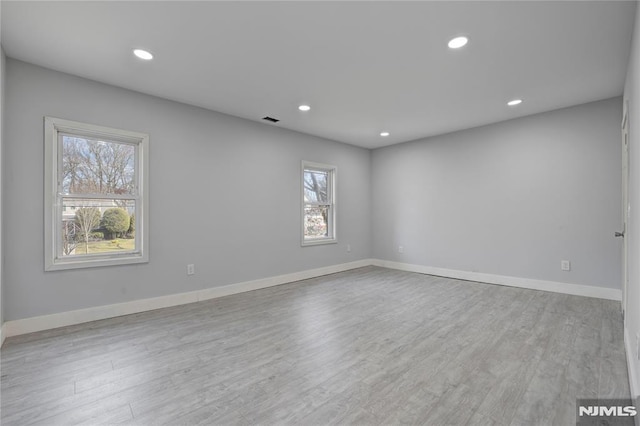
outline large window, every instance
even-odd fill
[[[302,217],[303,230],[302,245],[311,245],[336,242],[335,205],[336,166],[307,162],[302,163],[302,186],[303,190]]]
[[[45,270],[53,270],[148,262],[147,208],[148,156],[148,135],[49,117],[45,118]]]

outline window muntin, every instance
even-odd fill
[[[51,270],[147,262],[148,233],[147,227],[148,135],[47,117],[45,121],[46,185],[48,189],[45,193],[45,225],[46,229],[45,270]]]
[[[302,217],[302,245],[312,245],[336,242],[335,211],[335,192],[336,166],[307,162],[303,162],[302,173],[302,196],[303,200]]]

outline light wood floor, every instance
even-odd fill
[[[7,339],[1,351],[1,425],[114,424],[146,425],[233,424],[287,424],[310,425],[333,424],[574,425],[576,397],[630,397],[618,302],[468,282],[371,267],[198,303]]]

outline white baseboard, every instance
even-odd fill
[[[482,273],[455,270],[419,265],[409,264],[391,261],[377,259],[373,259],[373,265],[387,268],[445,277],[485,283],[560,293],[574,295],[620,301],[622,296],[621,290],[608,288],[566,283],[497,275]]]
[[[164,308],[202,301],[225,296],[274,286],[372,265],[393,269],[465,280],[523,288],[614,300],[621,300],[621,290],[572,284],[454,270],[375,259],[365,259],[357,261],[250,281],[195,291],[90,308],[4,322],[0,330],[0,347],[5,338],[45,330]]]
[[[53,314],[10,321],[5,322],[2,327],[2,339],[14,336],[72,325],[137,313],[201,301],[293,282],[345,271],[371,265],[372,259],[364,259],[362,260],[272,277],[201,290],[127,302]]]
[[[624,340],[628,371],[630,390],[632,399],[636,400],[640,395],[640,385],[637,381],[639,364],[635,354],[635,341],[630,338],[627,327],[624,327]]]

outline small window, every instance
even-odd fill
[[[302,200],[302,245],[311,245],[331,243],[337,242],[336,238],[335,209],[336,166],[307,162],[302,163]]]
[[[148,135],[54,118],[45,116],[45,270],[55,270],[148,262],[147,200],[148,164]]]

